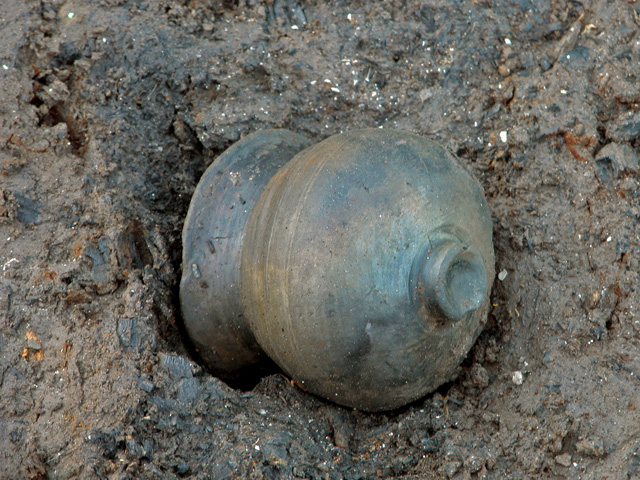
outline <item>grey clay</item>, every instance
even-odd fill
[[[221,378],[234,379],[260,368],[266,354],[307,390],[342,405],[369,411],[389,410],[418,399],[448,381],[475,341],[486,319],[494,268],[491,219],[481,187],[452,154],[430,140],[402,131],[369,129],[336,135],[310,147],[304,138],[285,130],[269,130],[249,135],[225,152],[205,173],[194,194],[183,232],[183,275],[179,294],[186,328],[205,363]]]

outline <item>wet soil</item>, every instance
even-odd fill
[[[420,478],[638,478],[640,474],[640,3],[633,0],[443,0],[366,2],[171,0],[3,0],[0,9],[0,479],[307,478],[315,479]],[[494,284],[487,326],[453,381],[410,406],[386,414],[367,414],[331,405],[305,392],[277,372],[244,389],[230,387],[200,367],[183,340],[177,299],[183,218],[199,176],[224,149],[250,131],[281,126],[319,140],[337,132],[369,126],[406,129],[438,140],[461,158],[483,184],[493,217],[498,278]]]

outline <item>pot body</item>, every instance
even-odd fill
[[[423,396],[450,379],[476,339],[486,318],[494,272],[492,224],[481,187],[452,154],[430,140],[402,131],[368,129],[337,135],[303,150],[274,173],[243,220],[234,263],[233,313],[242,325],[230,323],[221,310],[187,331],[205,348],[224,339],[224,330],[250,332],[249,350],[256,358],[246,358],[245,366],[259,360],[261,350],[309,391],[339,404],[369,411],[387,410],[398,407]],[[213,367],[233,370],[233,361],[215,359]],[[213,277],[206,279],[222,297],[226,293]],[[181,292],[183,311],[192,296]],[[185,258],[183,276],[194,276]],[[216,302],[212,296],[200,302]]]
[[[242,298],[247,318],[258,342],[272,359],[307,389],[340,404],[367,410],[382,410],[401,406],[428,393],[449,379],[476,339],[487,314],[489,288],[495,276],[491,220],[481,187],[449,152],[429,140],[404,132],[369,129],[334,136],[302,152],[276,173],[265,189],[249,219],[241,263]],[[438,308],[420,297],[416,271],[444,237],[475,249],[484,266],[479,281],[482,299],[459,318],[450,321]]]

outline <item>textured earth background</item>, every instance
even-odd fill
[[[633,0],[495,0],[345,1],[243,0],[2,0],[0,14],[0,479],[267,478],[356,479],[379,478],[530,478],[639,479],[640,475],[640,3]],[[453,381],[416,403],[388,414],[365,414],[331,405],[298,389],[290,379],[278,373],[236,390],[201,369],[184,343],[177,304],[182,225],[190,197],[201,174],[223,150],[247,133],[267,127],[286,127],[318,141],[337,132],[369,126],[406,129],[439,140],[467,164],[484,186],[494,221],[497,273],[488,325]]]

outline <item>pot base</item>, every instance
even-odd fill
[[[262,192],[273,175],[297,153],[310,145],[306,138],[286,130],[265,130],[248,135],[223,153],[204,173],[193,195],[183,231],[183,269],[180,290],[180,298],[183,320],[188,334],[204,364],[217,376],[227,381],[241,381],[248,376],[255,378],[269,361],[256,341],[246,322],[240,296],[239,265],[245,229],[249,216]]]

